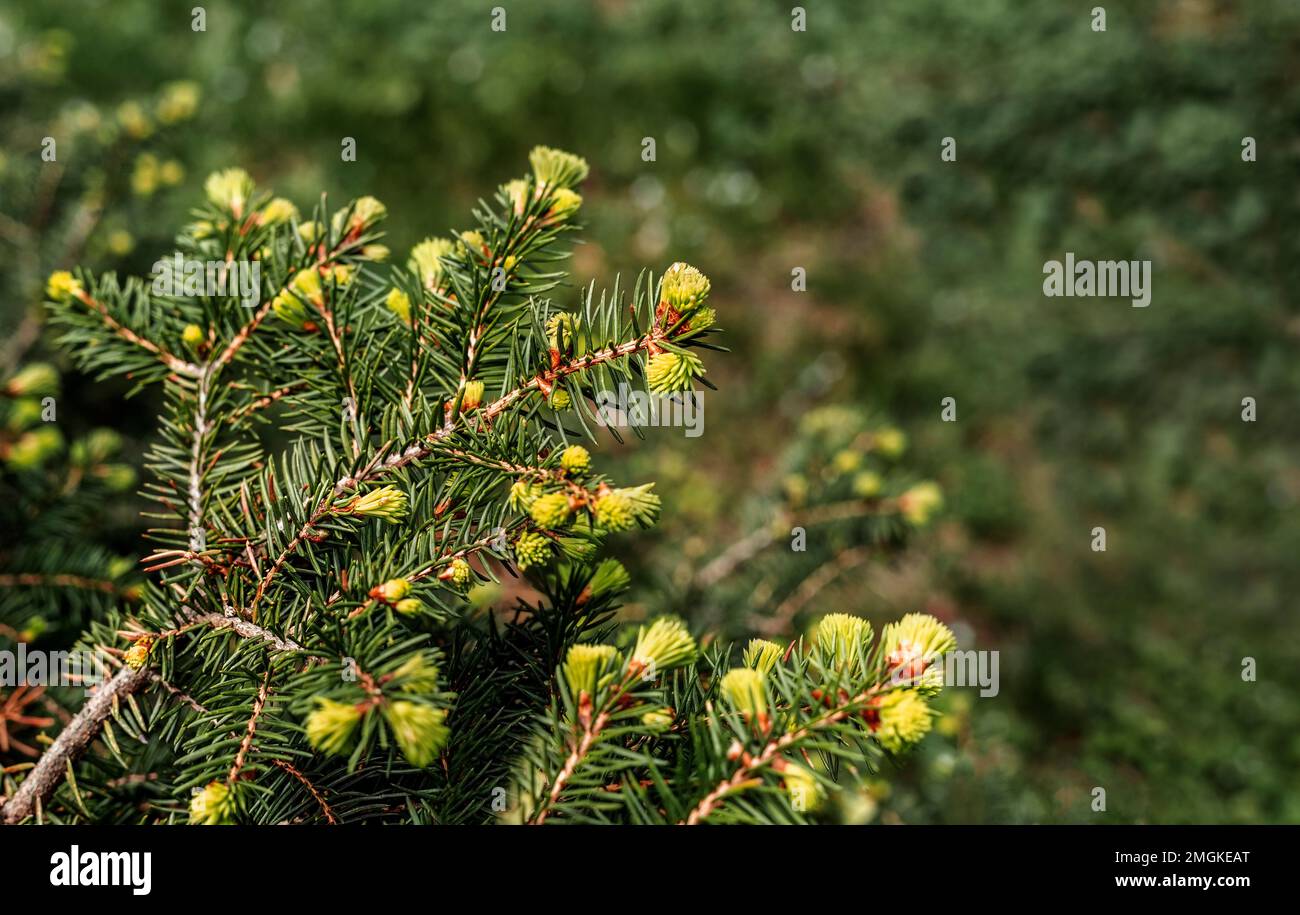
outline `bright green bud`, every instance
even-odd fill
[[[508,504],[515,511],[528,511],[536,500],[543,494],[542,487],[538,484],[522,480],[512,483],[509,493]]]
[[[574,444],[566,447],[561,456],[560,463],[562,468],[572,474],[583,474],[590,468],[590,454],[584,446]]]
[[[926,481],[916,484],[899,497],[899,507],[905,519],[916,526],[924,526],[930,519],[943,505],[942,492],[936,483]]]
[[[502,186],[502,190],[516,214],[522,214],[527,207],[528,184],[526,180],[516,179],[508,182]]]
[[[136,481],[136,472],[131,466],[122,464],[108,464],[98,469],[97,474],[99,478],[110,491],[117,492],[123,492],[133,487]]]
[[[557,386],[552,392],[549,401],[552,408],[557,411],[567,409],[571,404],[571,397],[565,389]]]
[[[881,635],[881,646],[885,662],[895,681],[915,685],[923,694],[934,695],[943,687],[943,671],[935,662],[956,647],[956,639],[951,629],[929,614],[911,613],[894,623],[887,624]]]
[[[424,610],[424,606],[423,602],[416,598],[406,598],[397,601],[393,605],[393,609],[397,612],[405,616],[412,616],[417,615]]]
[[[552,493],[541,497],[534,501],[530,509],[530,515],[535,523],[540,527],[546,529],[557,529],[564,526],[568,522],[571,512],[568,496],[562,493]]]
[[[600,563],[587,585],[592,597],[598,597],[605,594],[624,590],[630,582],[630,578],[624,566],[617,559],[607,558]]]
[[[318,305],[323,304],[323,297],[320,273],[314,268],[309,266],[302,269],[295,273],[289,283],[289,290],[296,294],[299,299],[303,299]]]
[[[550,346],[563,354],[573,348],[576,341],[575,327],[576,323],[575,316],[569,312],[556,312],[547,318],[545,328]]]
[[[413,766],[424,768],[434,762],[449,736],[449,730],[444,723],[446,715],[444,710],[419,703],[400,700],[383,705],[383,714],[402,753]]]
[[[646,526],[653,525],[657,519],[661,508],[661,501],[658,495],[651,491],[655,485],[653,482],[633,487],[619,489],[614,491],[624,494],[630,501],[633,514],[637,521]]]
[[[125,665],[133,670],[140,670],[147,664],[149,655],[153,642],[152,638],[146,636],[139,639],[125,652],[124,659]]]
[[[485,392],[485,384],[481,381],[475,380],[466,382],[464,389],[461,402],[461,410],[467,412],[477,409],[481,404],[483,400]]]
[[[855,470],[861,465],[862,459],[862,453],[849,449],[845,449],[836,453],[832,459],[832,464],[835,470],[841,474],[846,474]]]
[[[573,154],[545,146],[536,146],[529,155],[530,163],[539,187],[549,191],[555,188],[569,188],[581,183],[587,176],[589,168],[585,160]]]
[[[118,106],[116,113],[118,121],[129,136],[138,140],[148,136],[153,132],[154,128],[141,105],[133,100],[124,102]]]
[[[923,697],[913,690],[896,689],[883,694],[872,707],[876,720],[872,727],[873,734],[883,747],[891,752],[898,752],[921,740],[931,730],[934,714]]]
[[[459,241],[456,251],[460,254],[472,253],[476,257],[483,257],[486,242],[481,233],[475,230],[460,232]]]
[[[854,475],[852,483],[852,490],[854,495],[860,498],[872,498],[880,493],[882,486],[882,479],[877,473],[870,471],[863,471]]]
[[[385,205],[373,196],[365,196],[356,200],[352,208],[351,215],[347,223],[347,234],[357,234],[373,226],[385,217],[387,212]],[[338,232],[343,233],[343,219],[348,210],[340,210],[334,214],[332,221],[334,229]]]
[[[98,464],[108,459],[119,452],[122,442],[122,436],[115,431],[105,428],[98,428],[93,430],[75,444],[72,451],[72,457],[75,462],[81,464]]]
[[[330,755],[342,755],[350,749],[354,733],[363,716],[361,710],[356,704],[346,703],[323,697],[315,697],[317,708],[311,712],[306,722],[306,735],[309,743],[313,748]]]
[[[411,302],[409,297],[403,290],[392,288],[385,299],[385,306],[405,323],[411,323]]]
[[[276,197],[267,203],[260,212],[261,220],[264,224],[270,225],[287,224],[299,218],[299,212],[296,206],[290,201],[281,197]]]
[[[305,242],[309,244],[315,242],[325,229],[321,223],[314,221],[300,223],[297,232],[300,238]]]
[[[189,821],[191,825],[228,825],[233,824],[236,810],[234,793],[226,782],[212,781],[202,791],[195,794],[191,799]]]
[[[675,720],[673,715],[670,710],[665,708],[660,710],[654,710],[644,713],[641,717],[641,722],[643,726],[653,731],[661,731],[666,730],[671,727]]]
[[[291,292],[287,290],[283,290],[276,295],[272,302],[272,310],[278,318],[298,328],[303,327],[309,319],[308,313],[302,301]]]
[[[690,353],[662,352],[651,357],[646,366],[646,374],[649,390],[654,393],[667,393],[691,389],[694,378],[706,372],[699,358]]]
[[[398,524],[404,519],[408,511],[408,503],[406,493],[394,486],[388,485],[368,492],[355,498],[348,506],[347,510],[354,514],[380,518],[389,523]]]
[[[205,342],[206,338],[203,328],[196,324],[187,324],[182,332],[182,341],[190,350],[195,351]]]
[[[49,277],[46,288],[46,294],[49,299],[56,302],[63,302],[74,296],[80,295],[83,290],[82,284],[69,271],[54,271]]]
[[[52,426],[46,425],[27,432],[11,445],[5,457],[6,464],[15,471],[31,470],[39,467],[63,449],[63,438],[57,429]]]
[[[362,246],[361,254],[365,259],[376,262],[383,262],[387,261],[391,254],[390,248],[382,244],[373,243]]]
[[[694,267],[682,262],[673,263],[662,276],[660,291],[661,299],[681,315],[689,314],[704,304],[710,292],[711,284],[707,276]]]
[[[886,427],[873,434],[874,448],[885,457],[895,458],[901,455],[905,450],[907,441],[906,436],[901,430],[893,427]]]
[[[49,622],[42,617],[37,616],[29,619],[25,627],[20,633],[20,640],[29,643],[35,641],[49,629]]]
[[[766,673],[770,671],[780,660],[784,652],[782,646],[769,640],[754,638],[748,644],[743,655],[743,662],[745,666]]]
[[[804,767],[787,761],[784,767],[780,771],[784,785],[793,809],[797,811],[811,811],[820,806],[824,796],[823,789],[811,771]]]
[[[241,215],[253,191],[254,184],[250,176],[242,169],[232,168],[211,173],[205,181],[205,193],[212,204],[231,212],[237,217]]]
[[[816,631],[816,639],[818,646],[839,670],[855,667],[864,656],[872,636],[870,623],[863,618],[841,613],[835,613],[824,616],[819,620]]]
[[[657,619],[648,627],[640,627],[632,658],[634,662],[655,674],[690,663],[696,657],[696,644],[683,622],[678,618],[665,616]]]
[[[157,104],[155,111],[158,119],[161,123],[170,125],[191,118],[197,110],[201,96],[199,86],[191,81],[176,81],[165,86]]]
[[[563,667],[563,675],[572,695],[575,699],[585,692],[589,695],[594,695],[598,687],[608,679],[606,675],[617,656],[617,651],[613,646],[592,644],[575,644],[568,650]]]
[[[407,579],[396,578],[384,582],[371,589],[370,596],[391,603],[408,596],[412,587]]]
[[[450,240],[443,238],[428,238],[418,244],[411,250],[408,265],[419,277],[423,285],[428,288],[435,288],[441,284],[443,269],[440,258],[451,254],[455,248],[455,244]]]
[[[21,431],[41,421],[43,409],[40,401],[30,398],[23,398],[12,401],[5,424],[7,429],[14,432]]]
[[[716,318],[716,310],[710,307],[701,307],[692,313],[685,326],[689,332],[697,332],[702,331],[714,325]]]
[[[184,167],[179,161],[173,159],[162,163],[158,171],[159,176],[165,185],[172,186],[178,185],[184,178],[186,173]]]
[[[522,571],[532,567],[545,565],[551,559],[551,541],[545,536],[535,532],[525,532],[520,535],[515,544],[514,549],[517,564]]]
[[[428,662],[423,655],[417,653],[401,665],[392,675],[392,685],[401,692],[420,695],[436,692],[438,686],[438,669],[436,665]]]
[[[719,692],[733,708],[747,715],[758,715],[767,713],[766,676],[762,671],[747,667],[741,667],[730,670],[722,679],[719,685]]]
[[[636,524],[632,501],[624,490],[612,490],[602,495],[593,505],[595,523],[598,527],[614,532],[629,530]]]
[[[464,558],[456,558],[439,577],[449,581],[457,588],[463,590],[470,584],[473,579],[472,567]]]
[[[621,531],[630,529],[638,522],[647,526],[653,524],[657,518],[660,507],[659,497],[650,491],[654,484],[650,483],[638,487],[615,489],[605,493],[594,503],[594,515],[597,526],[609,531]]]
[[[40,397],[58,394],[60,377],[52,365],[44,363],[33,363],[24,367],[9,380],[5,387],[5,393],[11,397],[31,396]]]
[[[560,188],[554,192],[549,213],[552,218],[558,220],[564,220],[570,218],[582,206],[583,198],[578,193],[567,188]]]

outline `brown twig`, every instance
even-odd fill
[[[561,364],[528,380],[490,404],[467,415],[481,424],[489,423],[517,401],[536,390],[548,391],[559,378],[583,371],[593,366],[628,356],[649,348],[664,340],[662,330],[654,330],[631,341],[590,353],[575,361]],[[334,487],[334,495],[340,496],[362,484],[427,457],[433,452],[435,446],[453,433],[457,427],[454,422],[449,422],[437,430],[428,434],[402,451],[381,458],[377,455],[363,470],[354,475],[341,478]]]
[[[872,553],[872,546],[859,545],[840,552],[829,561],[821,565],[805,578],[790,595],[786,597],[771,616],[753,620],[754,628],[763,635],[780,635],[788,632],[794,617],[829,584],[847,572],[867,561]]]
[[[181,359],[148,340],[141,337],[129,328],[123,325],[110,315],[106,306],[91,296],[83,289],[78,289],[75,294],[79,301],[99,314],[106,326],[120,337],[140,347],[153,354],[170,369],[177,374],[192,378],[198,377],[201,371],[199,366]]]
[[[544,807],[532,821],[532,825],[543,825],[577,767],[596,742],[609,719],[608,711],[602,710],[592,719],[590,715],[591,699],[585,692],[580,701],[586,703],[587,711],[582,735],[567,758],[564,766],[556,776]]]
[[[322,794],[299,770],[289,763],[275,758],[272,763],[288,773],[303,784],[320,806],[327,820],[330,825],[338,825],[339,822],[334,813]]]
[[[268,668],[253,705],[251,715],[247,725],[246,731],[232,765],[227,779],[228,783],[233,783],[238,777],[244,765],[248,753],[252,746],[258,721],[264,709],[268,699],[269,693],[270,669]]]
[[[775,541],[779,532],[797,526],[810,527],[833,522],[890,513],[897,509],[896,500],[885,500],[874,502],[851,500],[814,507],[802,513],[781,512],[769,522],[751,532],[701,568],[694,578],[695,588],[707,590],[732,574],[740,567],[751,560]]]
[[[300,382],[282,387],[257,398],[232,412],[229,421],[234,423],[260,410],[267,408],[289,394],[306,387],[307,382]]]
[[[807,737],[814,731],[845,718],[859,705],[864,705],[873,699],[881,687],[877,685],[830,709],[824,714],[794,731],[787,732],[768,742],[757,757],[743,756],[741,764],[728,778],[724,779],[703,798],[678,825],[698,825],[723,803],[729,795],[760,785],[759,772],[775,762],[782,751]]]
[[[149,671],[124,667],[107,682],[100,685],[42,756],[34,768],[12,796],[0,808],[0,822],[13,825],[31,816],[36,807],[50,796],[66,776],[69,765],[81,755],[98,734],[104,722],[112,713],[117,701],[133,693],[150,679]]]

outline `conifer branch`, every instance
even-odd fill
[[[206,529],[203,514],[204,493],[202,487],[205,459],[204,444],[208,431],[208,399],[213,367],[205,365],[200,374],[196,388],[196,400],[193,418],[193,430],[187,494],[190,550],[196,554],[206,551]]]
[[[753,628],[763,635],[777,636],[791,630],[795,617],[828,586],[842,575],[867,561],[873,553],[871,546],[859,545],[839,552],[830,560],[822,564],[802,581],[782,602],[771,616],[758,618],[753,621]]]
[[[694,577],[696,587],[706,590],[735,573],[737,569],[751,560],[794,527],[811,527],[862,518],[893,514],[899,510],[898,499],[867,502],[857,500],[820,505],[801,512],[782,511],[772,521],[757,528],[733,544],[700,569]]]
[[[76,298],[99,315],[105,326],[120,338],[149,352],[176,374],[188,377],[197,377],[201,371],[197,365],[181,359],[153,342],[143,338],[111,316],[105,305],[79,287],[72,292]]]
[[[481,425],[486,425],[534,390],[549,393],[558,379],[650,349],[666,339],[663,331],[652,331],[636,339],[589,354],[574,362],[562,363],[529,379],[473,414]],[[387,474],[427,458],[434,452],[436,445],[452,435],[457,429],[455,421],[450,421],[400,452],[381,459],[378,454],[360,473],[340,478],[334,486],[334,495],[340,496],[363,483],[373,481]]]
[[[768,742],[756,757],[741,752],[741,763],[730,776],[724,779],[705,796],[678,825],[699,825],[719,808],[729,796],[761,784],[758,773],[777,764],[782,752],[796,746],[820,728],[824,728],[844,719],[855,710],[865,707],[880,690],[878,685],[852,698],[836,705],[809,723],[793,731],[786,732]]]
[[[320,807],[328,825],[338,825],[339,821],[319,789],[299,770],[291,764],[283,760],[277,759],[271,759],[272,764],[286,772],[302,784],[316,801]]]
[[[261,716],[268,700],[270,679],[271,672],[269,668],[264,676],[253,705],[251,714],[247,724],[245,733],[231,767],[227,780],[231,784],[238,778],[243,767],[248,753],[252,746],[257,727],[258,720]]]
[[[0,808],[0,817],[5,824],[12,825],[25,820],[64,780],[69,765],[77,760],[99,733],[105,721],[113,712],[117,701],[133,693],[149,680],[148,671],[124,667],[105,683],[100,685],[45,752],[14,794]]]
[[[581,735],[574,745],[562,768],[553,781],[546,803],[532,821],[532,825],[544,825],[551,810],[558,801],[578,766],[587,756],[609,721],[608,712],[602,709],[592,717],[590,709],[590,698],[585,696],[587,707],[585,716],[579,708],[584,723]]]
[[[86,293],[72,273],[56,273],[47,285],[53,313],[82,368],[161,386],[166,400],[145,491],[162,508],[146,570],[156,577],[129,615],[99,606],[83,639],[125,665],[85,703],[0,812],[24,820],[48,801],[52,820],[113,818],[122,794],[107,787],[139,767],[157,775],[149,792],[173,799],[144,815],[164,823],[188,797],[190,822],[483,822],[490,787],[516,783],[519,822],[671,822],[717,818],[779,822],[805,818],[789,808],[783,785],[798,777],[784,750],[861,757],[865,773],[882,747],[894,752],[922,738],[932,715],[918,684],[864,718],[819,716],[820,695],[856,694],[898,663],[923,670],[950,635],[935,621],[903,620],[873,644],[866,621],[825,617],[815,647],[750,644],[742,666],[729,670],[725,646],[701,648],[681,621],[665,617],[646,623],[624,647],[583,641],[612,634],[630,575],[602,550],[608,535],[652,526],[661,508],[652,483],[616,486],[570,428],[591,432],[600,393],[629,383],[650,396],[691,391],[703,379],[714,319],[708,278],[685,263],[640,274],[630,292],[586,290],[571,312],[548,296],[565,281],[563,238],[573,231],[585,161],[541,146],[531,156],[532,174],[505,184],[474,212],[474,229],[417,244],[404,265],[383,266],[382,204],[367,196],[331,214],[324,199],[305,220],[288,200],[268,197],[238,168],[210,175],[196,222],[177,238],[177,256],[230,265],[258,262],[279,292],[249,314],[233,294],[185,290],[154,301],[148,285],[101,276]],[[805,523],[880,512],[907,514],[899,496],[871,496],[843,510],[809,509]],[[510,607],[480,587],[506,573],[527,579]],[[156,702],[134,703],[110,724],[113,700],[157,682]],[[47,566],[13,573],[81,575],[80,568]],[[94,490],[95,474],[85,471],[69,497]],[[73,762],[92,743],[103,752],[74,772]],[[821,575],[795,591],[802,609]],[[149,744],[117,739],[148,730]]]
[[[248,416],[271,406],[290,394],[303,390],[306,386],[305,381],[293,384],[286,385],[256,398],[245,405],[232,412],[229,421],[232,424],[239,422]]]

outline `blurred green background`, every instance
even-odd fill
[[[879,412],[907,431],[914,469],[943,483],[948,513],[903,555],[831,580],[811,607],[868,612],[879,620],[926,608],[955,623],[967,646],[1000,651],[1000,694],[955,696],[941,730],[868,813],[883,822],[1265,822],[1300,820],[1300,519],[1300,322],[1293,299],[1300,284],[1300,3],[1167,0],[1136,3],[897,0],[806,3],[807,31],[791,30],[791,4],[750,0],[611,0],[563,3],[455,2],[205,3],[206,32],[191,30],[193,2],[18,0],[0,12],[0,344],[8,360],[29,349],[44,276],[73,264],[147,274],[215,168],[236,163],[300,205],[373,193],[390,206],[389,242],[399,263],[415,241],[466,224],[469,206],[523,168],[528,149],[539,142],[578,151],[593,165],[573,286],[683,259],[707,271],[733,354],[712,358],[703,438],[660,429],[619,454],[625,476],[658,479],[667,512],[651,546],[628,541],[646,607],[671,606],[743,633],[744,613],[685,587],[693,571],[743,536],[809,409],[838,402]],[[1152,307],[1136,310],[1124,299],[1045,299],[1041,265],[1070,251],[1085,259],[1150,259],[1154,266]],[[148,432],[148,408],[122,404],[126,388],[67,378],[60,419]],[[129,511],[104,517],[109,537],[134,550],[137,521]],[[57,139],[57,165],[39,159],[45,136]],[[958,422],[940,421],[943,397],[956,398]],[[357,162],[340,161],[342,138],[356,138]],[[1257,399],[1258,421],[1242,422],[1242,397]],[[942,138],[956,139],[957,162],[940,161]],[[1091,550],[1093,527],[1107,528],[1108,551]],[[1258,161],[1242,162],[1241,140],[1255,138]],[[1092,811],[1092,788],[1106,788],[1106,812]],[[791,290],[793,268],[807,270],[807,291]],[[506,31],[492,31],[492,6],[506,10]],[[1107,10],[1106,32],[1091,29],[1095,5]],[[1255,683],[1240,676],[1244,657],[1259,665]],[[656,161],[642,161],[644,137],[656,139]]]

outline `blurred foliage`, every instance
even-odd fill
[[[941,481],[950,511],[904,567],[885,556],[828,584],[820,603],[886,616],[921,608],[969,625],[962,645],[1001,651],[1001,694],[950,709],[949,743],[926,747],[924,763],[849,817],[885,821],[1297,821],[1300,809],[1293,773],[1300,762],[1300,624],[1283,602],[1300,590],[1298,321],[1292,299],[1300,270],[1296,177],[1300,6],[1281,0],[1241,4],[1196,0],[1107,5],[1107,32],[1092,32],[1089,5],[967,0],[808,3],[808,32],[791,31],[789,4],[748,0],[507,4],[507,31],[490,30],[490,3],[377,0],[273,8],[253,2],[208,4],[206,33],[191,32],[191,3],[120,0],[64,6],[23,0],[0,13],[0,221],[6,334],[39,297],[38,277],[74,261],[146,273],[180,213],[160,173],[152,193],[133,180],[147,151],[192,199],[202,174],[236,162],[295,198],[322,187],[343,198],[369,193],[396,202],[388,244],[403,252],[430,226],[449,225],[482,185],[539,142],[580,150],[594,166],[587,188],[588,241],[575,260],[575,282],[673,253],[707,270],[734,355],[710,368],[725,394],[706,396],[706,449],[629,452],[627,473],[677,487],[653,551],[639,557],[648,610],[682,599],[692,574],[749,532],[781,488],[803,415],[824,403],[860,403],[904,428],[916,471]],[[1154,302],[1043,298],[1041,264],[1070,250],[1085,258],[1147,258],[1154,262]],[[125,388],[65,388],[63,415],[116,411]],[[159,109],[179,80],[199,87],[193,119],[168,127]],[[78,203],[101,188],[120,203],[103,206],[76,253]],[[67,215],[20,239],[53,183]],[[59,173],[39,164],[40,141],[59,138]],[[796,556],[772,597],[806,577]],[[1259,421],[1241,422],[1241,398],[1257,398]],[[940,398],[956,398],[958,422],[940,421]],[[1090,811],[1092,787],[1108,789],[1107,813]],[[1092,553],[1090,530],[1107,527],[1108,551]],[[358,162],[339,160],[342,138],[357,139]],[[1242,137],[1257,139],[1258,162],[1241,161]],[[1257,659],[1259,682],[1242,682],[1242,658]],[[939,160],[945,136],[957,139],[957,162]],[[807,269],[807,293],[790,289],[793,268]],[[656,138],[656,162],[641,160],[643,137]],[[652,447],[683,430],[651,429]]]

